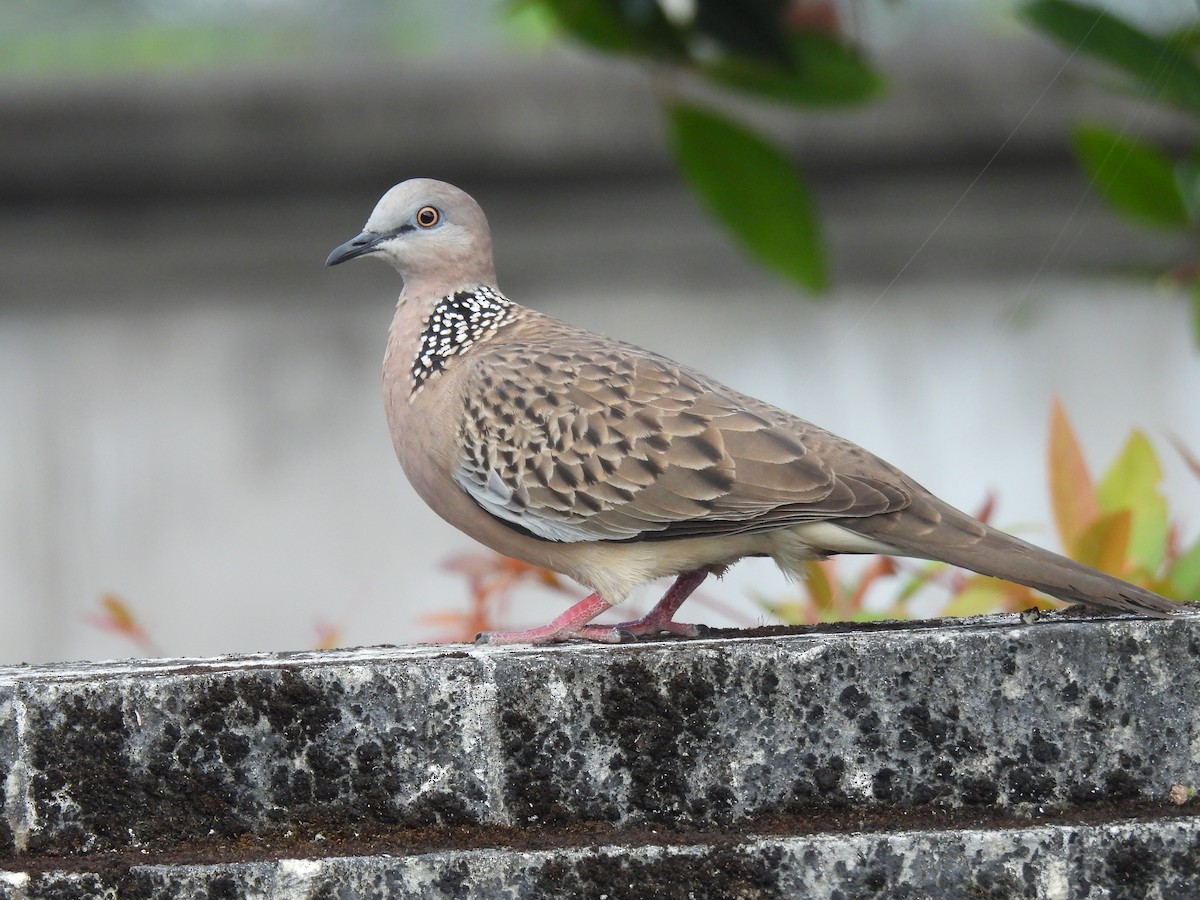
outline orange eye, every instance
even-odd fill
[[[437,224],[440,219],[440,213],[435,207],[429,206],[425,206],[418,211],[415,218],[418,225],[424,228],[429,228]]]

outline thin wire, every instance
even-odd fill
[[[989,170],[1073,61],[1099,21],[1099,16],[1088,32],[1071,52],[996,150],[933,229],[870,304],[858,314],[849,330],[830,347],[821,363],[822,368],[840,352],[850,334],[858,330],[863,322],[885,298]]]
[[[1099,175],[1092,175],[1050,246],[1024,288],[1010,307],[1008,315],[1001,321],[1004,326],[1010,325],[1020,309],[1024,308],[1052,258],[1077,217],[1085,202],[1093,194]],[[1135,120],[1140,117],[1144,120],[1151,97],[1160,92],[1156,84],[1169,76],[1173,66],[1161,68],[1157,82],[1148,83],[1142,91],[1134,107],[1125,118],[1118,133],[1122,138],[1135,130]],[[1101,163],[1101,167],[1108,164],[1110,158],[1116,151],[1112,148]],[[1080,238],[1077,230],[1068,246]],[[1061,262],[1061,257],[1055,264],[1053,270],[1057,270]],[[1159,63],[1164,61],[1160,55]]]

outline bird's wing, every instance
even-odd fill
[[[556,541],[643,540],[759,532],[824,520],[874,516],[906,508],[914,498],[904,475],[855,445],[773,407],[733,391],[663,357],[590,334],[539,316],[536,325],[477,350],[468,370],[455,481],[489,513],[544,539]]]

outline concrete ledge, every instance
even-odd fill
[[[1200,616],[1164,621],[1054,616],[1027,627],[1011,616],[757,632],[697,641],[541,648],[407,647],[235,658],[0,668],[0,871],[0,897],[88,896],[65,886],[133,878],[146,896],[174,896],[182,878],[197,897],[225,878],[251,894],[296,878],[297,890],[270,896],[327,896],[312,886],[331,877],[364,885],[397,883],[433,897],[455,878],[531,885],[553,873],[569,885],[721,851],[751,861],[734,869],[791,891],[819,875],[848,893],[866,868],[918,885],[965,877],[931,855],[952,852],[970,860],[970,878],[1018,878],[1010,884],[1084,883],[1118,856],[1153,884],[1199,878],[1195,804],[1172,805],[1170,788],[1200,785],[1200,728],[1193,709],[1200,690]],[[216,867],[172,862],[199,850],[213,844]],[[835,841],[824,838],[830,816],[851,823]],[[321,845],[372,834],[373,845]]]

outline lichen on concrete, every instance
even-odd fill
[[[11,853],[18,848],[18,838],[14,830],[26,826],[27,818],[24,802],[24,787],[18,765],[18,712],[13,691],[0,688],[0,855]]]
[[[487,740],[469,710],[479,702],[473,661],[445,654],[423,666],[296,665],[286,661],[268,666],[217,669],[182,667],[145,677],[134,668],[81,679],[21,680],[29,726],[16,754],[32,773],[31,850],[88,850],[214,834],[234,835],[273,825],[286,827],[356,817],[379,823],[453,823],[485,820],[490,799],[474,764]]]
[[[949,627],[940,629],[878,630],[755,641],[659,644],[606,654],[600,649],[544,655],[536,666],[518,655],[497,659],[500,731],[512,777],[507,779],[506,801],[517,821],[592,819],[625,822],[728,822],[753,812],[859,804],[1004,806],[1080,804],[1101,799],[1164,796],[1174,782],[1195,779],[1197,727],[1176,692],[1197,689],[1194,624],[1125,622],[1120,625],[1065,621],[1024,628]],[[554,686],[568,684],[570,701],[565,708]]]

